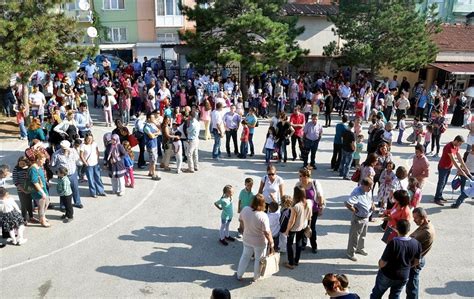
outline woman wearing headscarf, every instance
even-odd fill
[[[120,143],[120,138],[116,133],[111,136],[110,142],[106,146],[104,157],[105,162],[108,168],[112,183],[112,189],[118,196],[122,196],[125,190],[125,181],[124,177],[126,172],[126,169],[124,163],[123,158],[126,154],[124,147]],[[106,140],[106,136],[104,136],[104,141]]]

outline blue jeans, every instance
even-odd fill
[[[89,191],[90,191],[91,196],[99,195],[100,194],[104,194],[104,188],[103,184],[101,180],[100,168],[98,164],[94,166],[86,166],[85,169],[86,176],[88,180]]]
[[[273,153],[273,151],[275,150],[266,148],[265,151],[265,160],[267,164],[269,163],[272,157]]]
[[[81,200],[79,191],[78,180],[77,172],[74,173],[68,176],[69,179],[71,183],[71,188],[73,193],[73,197],[74,205],[78,205],[81,204]]]
[[[19,125],[20,133],[20,137],[24,138],[27,137],[27,132],[24,122],[20,122]]]
[[[379,270],[376,278],[376,282],[369,299],[381,299],[385,292],[390,288],[390,293],[388,299],[396,299],[400,298],[400,295],[403,288],[407,283],[407,280],[393,280],[387,277],[383,274],[381,270]]]
[[[162,146],[163,136],[161,135],[159,135],[156,140],[157,140],[157,152],[159,157],[162,157]]]
[[[420,260],[419,265],[416,267],[411,267],[410,272],[409,279],[406,285],[406,293],[407,299],[417,299],[420,297],[418,296],[419,290],[419,278],[420,272],[424,266],[425,264],[425,259],[422,257]]]
[[[438,167],[439,176],[438,179],[434,200],[439,200],[442,198],[442,194],[445,187],[447,183],[451,170],[452,169],[443,169]]]
[[[404,129],[399,129],[398,140],[397,138],[397,143],[400,144],[402,143],[403,133],[404,135]]]
[[[465,199],[469,197],[465,192],[465,188],[467,180],[466,177],[462,176],[460,176],[461,182],[461,187],[460,185],[461,190],[461,194],[460,195],[457,199],[455,204],[456,206],[460,206],[464,201]]]
[[[249,142],[250,151],[251,155],[254,155],[255,154],[254,149],[253,137],[254,135],[255,134],[251,133],[249,135],[249,140],[248,144]]]
[[[240,149],[240,156],[244,158],[246,158],[248,153],[248,142],[242,141],[241,140]]]
[[[339,168],[339,174],[344,177],[346,177],[348,176],[350,167],[352,162],[353,156],[353,152],[349,152],[342,150],[341,162]]]
[[[217,129],[212,129],[212,133],[214,137],[214,143],[212,153],[212,158],[220,158],[221,154],[221,148],[220,150],[221,144],[221,136],[218,131]]]
[[[319,138],[318,140],[314,140],[304,139],[303,142],[303,148],[302,155],[304,166],[305,168],[308,164],[308,157],[310,154],[310,164],[311,166],[315,166],[315,159],[316,153],[318,149],[319,143]]]

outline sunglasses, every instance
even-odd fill
[[[274,176],[276,174],[274,173],[267,173],[268,176]]]

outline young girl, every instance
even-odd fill
[[[236,106],[236,113],[237,113],[242,117],[244,114],[244,108],[242,98],[238,98]]]
[[[408,180],[408,192],[410,196],[410,201],[409,205],[412,210],[418,206],[421,201],[422,194],[421,191],[418,180],[414,177],[410,177]]]
[[[264,145],[265,153],[265,160],[267,164],[269,164],[274,152],[275,140],[276,132],[274,127],[269,127],[266,137],[265,146]]]
[[[354,133],[356,137],[362,133],[362,117],[357,117],[357,115],[354,121]]]
[[[21,216],[20,209],[13,198],[9,194],[7,190],[3,187],[0,187],[0,211],[3,213],[0,219],[2,230],[9,233],[11,240],[13,245],[20,245],[26,243],[27,239],[23,238],[24,229],[25,229],[23,216]]]
[[[229,235],[229,226],[233,216],[233,207],[232,198],[234,191],[232,185],[226,185],[223,189],[223,194],[221,198],[213,204],[218,208],[218,209],[222,211],[221,215],[221,219],[220,236],[219,241],[222,245],[227,246],[229,241],[233,242],[235,239]]]
[[[433,130],[433,126],[430,124],[426,126],[426,132],[424,134],[424,144],[425,152],[426,154],[430,154],[432,152],[427,152],[428,147],[431,141]]]
[[[173,134],[178,137],[177,138],[173,140],[173,149],[176,160],[176,167],[177,167],[176,171],[178,174],[181,173],[181,169],[183,160],[183,147],[181,139],[181,135],[182,135],[180,131],[177,131]]]
[[[305,106],[303,108],[303,112],[305,116],[305,121],[308,122],[309,118],[310,114],[311,116],[312,110],[312,103],[310,98],[308,101],[307,99]]]
[[[72,194],[71,183],[68,177],[68,170],[64,167],[60,166],[58,170],[57,192],[60,197],[60,205],[65,207],[66,211],[61,217],[66,223],[73,220],[73,215]]]
[[[291,209],[293,202],[292,197],[288,195],[283,195],[281,198],[281,208],[280,225],[279,246],[280,252],[286,252],[287,236],[283,234],[286,232],[286,231],[291,214]]]
[[[261,104],[260,102],[261,108],[261,115],[263,118],[267,118],[268,111],[267,107],[268,107],[267,95],[265,94],[264,94],[261,100]]]
[[[131,146],[129,142],[124,140],[122,144],[126,152],[126,154],[124,157],[124,164],[126,169],[125,178],[125,186],[130,188],[134,188],[134,168],[133,170],[134,162],[134,154]]]
[[[199,106],[200,112],[200,120],[204,122],[204,139],[206,140],[210,140],[211,138],[210,127],[211,113],[212,107],[210,101],[206,98],[203,103]]]
[[[353,154],[354,165],[356,169],[360,167],[360,162],[361,154],[363,150],[363,140],[364,136],[362,134],[358,134],[360,135],[357,135],[356,146],[356,148]]]
[[[20,105],[20,106],[17,112],[16,113],[16,119],[19,126],[20,132],[20,140],[26,140],[27,138],[27,131],[25,125],[25,117],[26,109],[24,105]]]
[[[125,89],[125,90],[122,96],[121,97],[121,101],[120,105],[121,111],[121,115],[122,121],[125,126],[127,126],[130,120],[131,99],[131,97],[129,89]]]
[[[401,190],[407,190],[408,188],[408,182],[407,175],[408,177],[408,172],[406,168],[402,166],[400,166],[396,169],[395,173],[395,177],[392,181],[392,191],[388,201],[387,200],[387,205],[386,209],[387,211],[392,209],[395,203],[395,201],[393,197],[393,193],[396,191]]]
[[[112,114],[112,104],[109,99],[109,97],[106,92],[102,97],[102,99],[101,104],[103,105],[103,109],[105,118],[105,122],[107,127],[111,127],[113,119]]]
[[[377,197],[378,197],[379,207],[380,207],[379,214],[384,214],[386,204],[392,195],[393,188],[392,184],[396,177],[394,170],[395,164],[391,161],[386,163],[386,168],[382,172],[379,179],[380,184]]]

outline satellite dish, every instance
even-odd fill
[[[88,27],[87,29],[87,33],[89,37],[93,38],[97,37],[98,33],[96,28],[91,26],[92,27]]]
[[[90,9],[90,5],[88,1],[86,0],[81,0],[78,4],[79,8],[84,11],[86,11]]]

